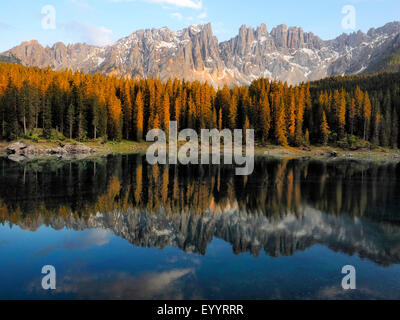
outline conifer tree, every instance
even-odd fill
[[[341,90],[339,99],[336,112],[337,112],[337,117],[338,125],[337,130],[339,137],[339,138],[343,138],[345,134],[346,118],[346,101],[345,94],[343,90]]]
[[[43,135],[46,139],[50,139],[51,138],[52,120],[51,105],[51,101],[50,92],[47,92],[44,100],[43,107]]]
[[[69,138],[72,139],[73,137],[74,124],[75,112],[75,108],[73,104],[71,103],[68,108],[67,113],[67,122],[69,134]]]
[[[143,140],[144,119],[144,106],[143,97],[141,91],[139,90],[136,96],[135,104],[134,109],[135,113],[134,114],[134,121],[136,132],[136,140],[139,141]]]
[[[276,107],[275,111],[276,115],[275,126],[275,137],[277,144],[285,146],[288,144],[286,133],[285,115],[284,110],[283,100],[281,97],[277,97]]]
[[[381,124],[381,119],[380,112],[379,109],[375,115],[374,125],[373,132],[372,142],[375,146],[379,145],[379,137],[381,129],[380,122]]]
[[[327,145],[329,137],[330,132],[325,112],[323,112],[322,115],[321,123],[320,127],[321,137],[321,142],[323,145]]]
[[[399,121],[397,112],[396,107],[393,110],[392,122],[391,127],[391,147],[395,149],[398,147],[399,130],[398,125],[399,125]]]
[[[123,114],[124,121],[123,122],[123,130],[125,139],[130,139],[132,135],[132,121],[133,117],[132,104],[131,96],[130,87],[128,82],[125,82],[121,89],[122,110]]]
[[[294,142],[295,141],[296,123],[296,116],[295,111],[296,107],[295,98],[293,94],[291,94],[289,98],[290,101],[289,102],[287,118],[287,126],[288,124],[287,130],[290,141]]]
[[[174,106],[174,115],[173,119],[177,122],[178,131],[179,130],[181,122],[180,123],[181,115],[181,108],[182,110],[181,101],[181,97],[179,96],[175,99]]]
[[[62,72],[0,63],[0,138],[5,139],[15,139],[28,134],[33,128],[42,128],[44,137],[50,138],[53,130],[70,138],[82,140],[88,137],[96,138],[100,136],[114,140],[127,139],[141,140],[149,130],[157,127],[168,131],[170,119],[177,120],[179,128],[192,128],[198,131],[203,128],[234,129],[255,128],[255,139],[263,143],[270,141],[284,145],[298,146],[307,142],[307,132],[311,133],[312,142],[327,143],[330,129],[340,139],[352,134],[378,145],[396,148],[399,142],[398,116],[400,101],[400,74],[366,75],[339,77],[293,86],[275,80],[257,79],[248,86],[236,86],[229,89],[226,85],[221,89],[215,90],[209,83],[190,82],[173,78],[164,83],[157,79],[136,80],[85,74],[68,70]]]
[[[309,110],[307,111],[311,113],[311,98],[309,90],[309,83],[306,87],[302,87],[299,93],[297,101],[296,112],[296,120],[295,139],[294,143],[296,146],[300,146],[302,142],[303,138],[303,126],[304,122],[305,110]],[[309,121],[311,127],[313,122],[314,121]],[[309,142],[309,137],[308,140]]]
[[[349,109],[347,115],[348,113],[348,121],[350,129],[350,135],[353,135],[354,131],[354,127],[356,116],[356,103],[354,98],[351,98],[351,101],[349,105]]]
[[[167,90],[164,94],[163,100],[162,103],[162,129],[166,132],[167,136],[169,132],[170,112],[170,101],[169,96]]]
[[[269,101],[268,97],[265,91],[261,94],[260,103],[260,115],[259,113],[260,120],[258,123],[261,133],[261,138],[264,143],[266,143],[268,139],[271,126],[271,113]]]
[[[237,99],[235,95],[232,95],[232,96],[229,102],[228,121],[228,128],[230,128],[232,130],[236,129],[237,108]]]
[[[369,128],[369,124],[371,116],[371,104],[368,93],[367,91],[364,96],[362,107],[363,126],[363,139],[366,141]]]
[[[93,98],[91,106],[92,106],[92,119],[93,137],[95,139],[97,139],[97,135],[100,119],[100,108],[99,103],[97,98]]]

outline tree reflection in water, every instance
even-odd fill
[[[16,225],[33,231],[44,225],[57,229],[67,228],[78,230],[97,228],[106,228],[137,246],[164,248],[168,246],[175,246],[187,252],[205,254],[208,245],[215,236],[231,243],[235,253],[251,252],[256,258],[262,251],[271,256],[292,255],[298,250],[304,250],[318,243],[350,255],[356,253],[382,265],[400,264],[400,229],[399,224],[400,166],[395,164],[376,164],[364,162],[344,161],[269,160],[262,158],[256,160],[254,173],[249,177],[236,176],[234,166],[174,166],[148,166],[145,158],[139,155],[120,155],[89,160],[32,162],[19,164],[0,158],[0,220],[2,224]]]

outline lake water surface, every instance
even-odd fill
[[[236,176],[234,166],[149,166],[141,155],[103,157],[93,160],[13,162],[5,158],[0,158],[0,299],[315,299],[400,299],[400,165],[363,163],[352,161],[321,162],[317,161],[256,159],[254,174],[248,177]],[[43,265],[53,265],[57,272],[57,290],[45,291],[41,286]],[[356,267],[357,290],[342,290],[342,268],[345,264]]]

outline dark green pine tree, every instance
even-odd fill
[[[382,146],[387,147],[390,145],[391,135],[391,123],[392,109],[390,92],[391,91],[387,90],[383,101],[383,112],[384,116],[382,120],[382,128],[381,141],[380,141]]]
[[[74,128],[75,116],[75,108],[73,104],[71,103],[68,108],[67,111],[67,120],[68,136],[71,140],[73,137]]]
[[[85,106],[82,90],[81,88],[74,85],[72,90],[74,106],[75,106],[75,117],[76,127],[75,125],[76,133],[76,138],[80,141],[84,139],[86,135],[86,104]]]
[[[6,89],[5,98],[4,97],[5,103],[5,110],[6,114],[5,119],[6,117],[5,125],[6,123],[5,136],[9,139],[17,139],[20,135],[20,128],[18,122],[18,95],[17,88],[12,84],[11,80],[10,80]]]
[[[391,147],[395,149],[398,147],[399,133],[399,121],[398,117],[397,108],[395,107],[394,106],[393,111],[391,128]]]
[[[51,99],[51,94],[49,90],[48,90],[45,95],[43,103],[43,110],[42,108],[43,116],[43,135],[46,139],[50,139],[51,138],[52,120]]]
[[[59,88],[54,85],[53,85],[49,88],[51,88],[52,97],[51,101],[52,115],[52,119],[54,127],[57,132],[59,132],[63,133],[64,129],[64,123],[65,105],[65,100],[64,96],[62,92]]]
[[[98,99],[94,97],[94,98],[91,99],[90,107],[91,105],[91,117],[92,135],[93,139],[97,139],[100,125],[100,116],[101,118],[100,111],[100,107]]]
[[[19,92],[18,107],[19,122],[21,123],[23,130],[24,135],[26,136],[29,129],[31,129],[34,114],[32,98],[33,98],[32,89],[26,81],[25,81]]]

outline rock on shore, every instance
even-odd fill
[[[51,148],[46,148],[46,147],[30,145],[24,142],[15,142],[7,147],[6,149],[9,159],[16,161],[21,161],[28,158],[32,158],[38,156],[58,156],[63,157],[85,155],[92,154],[97,152],[97,150],[80,143],[68,143],[64,145],[61,143],[59,147]]]

